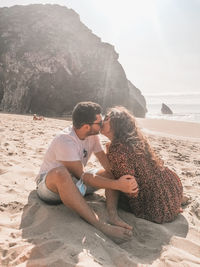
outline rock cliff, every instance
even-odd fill
[[[162,103],[161,112],[163,114],[173,114],[172,110],[166,105],[167,104]]]
[[[48,116],[61,115],[70,113],[73,107],[77,102],[90,100],[97,102],[105,108],[109,106],[118,105],[123,105],[132,110],[135,115],[139,117],[144,117],[146,112],[146,105],[145,100],[138,89],[133,86],[127,79],[124,71],[118,60],[118,55],[115,51],[113,46],[107,43],[103,43],[100,38],[95,35],[81,22],[78,14],[71,9],[55,5],[30,5],[28,6],[17,6],[0,9],[0,109],[7,112],[26,113],[35,113]]]

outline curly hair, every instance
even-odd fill
[[[106,117],[110,119],[110,125],[111,129],[113,132],[114,137],[112,142],[115,143],[122,143],[132,147],[135,153],[139,154],[140,153],[145,153],[145,154],[149,160],[151,160],[153,164],[158,166],[163,166],[163,161],[157,157],[157,156],[151,147],[147,139],[141,132],[137,125],[136,121],[133,115],[124,107],[120,106],[115,106],[117,107],[111,108],[107,111],[107,113]]]

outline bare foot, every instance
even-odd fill
[[[190,197],[186,195],[183,195],[181,203],[182,207],[183,206],[187,205],[189,203]]]
[[[100,230],[105,234],[111,238],[111,239],[117,243],[122,243],[128,241],[130,241],[133,235],[132,231],[128,229],[126,229],[122,227],[111,225],[106,223],[102,223],[98,228]]]
[[[134,228],[128,224],[121,219],[118,215],[109,215],[109,222],[114,225],[122,227],[126,229],[132,230]]]

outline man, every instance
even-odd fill
[[[86,192],[92,192],[93,187],[100,188],[104,188],[110,190],[119,190],[128,193],[133,193],[137,190],[134,178],[128,175],[123,176],[118,180],[111,180],[112,176],[109,172],[110,168],[105,154],[101,146],[98,135],[102,125],[101,107],[97,104],[92,102],[79,102],[74,109],[72,115],[73,126],[67,128],[55,137],[49,147],[45,155],[39,174],[36,179],[37,185],[37,192],[40,198],[48,203],[55,204],[62,201],[64,205],[69,207],[78,213],[81,217],[110,237],[126,240],[130,239],[132,235],[132,232],[128,226],[121,227],[108,224],[100,220],[97,215],[88,205],[83,196],[85,193],[85,184],[87,188]],[[95,169],[86,173],[84,169],[89,158],[93,152],[104,168],[104,169],[95,173]]]

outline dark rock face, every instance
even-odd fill
[[[32,5],[28,6],[16,6],[9,8],[0,8],[0,109],[7,112],[26,113],[35,113],[48,116],[59,115],[70,113],[75,104],[80,101],[93,101],[101,104],[104,108],[115,105],[122,105],[132,110],[135,115],[140,117],[144,117],[146,112],[146,105],[145,100],[138,89],[133,86],[127,79],[124,71],[118,60],[118,55],[110,44],[101,42],[100,38],[93,34],[85,25],[81,23],[77,13],[70,9],[56,5]]]
[[[129,93],[130,98],[129,105],[129,110],[131,110],[136,117],[145,117],[146,111],[147,113],[146,105],[146,101],[144,97],[142,95],[139,89],[134,86],[130,81],[128,81]]]
[[[161,110],[162,114],[173,114],[172,110],[166,105],[167,104],[162,103],[162,107]]]

